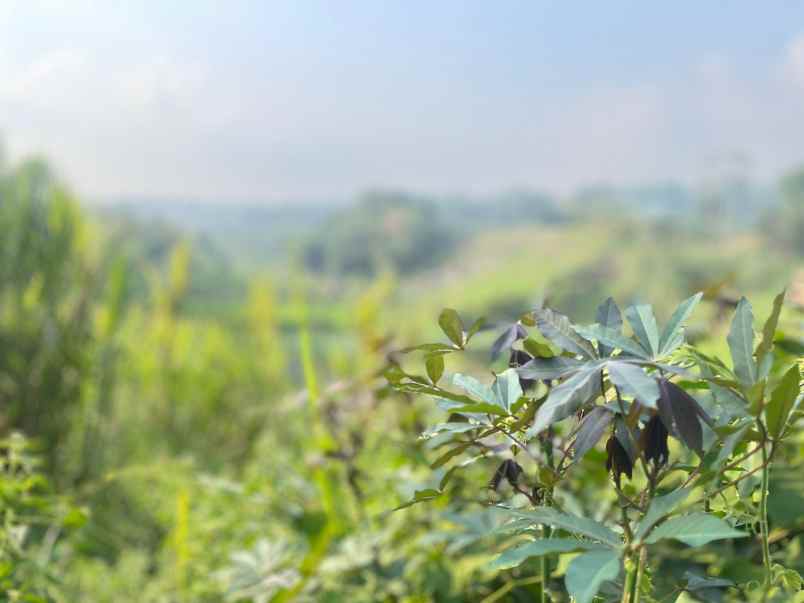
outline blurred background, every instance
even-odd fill
[[[445,504],[385,515],[431,477],[426,443],[417,438],[435,415],[431,403],[393,394],[380,375],[399,347],[440,337],[435,318],[445,305],[494,326],[544,302],[582,323],[591,321],[602,298],[652,303],[665,320],[678,301],[701,289],[706,295],[691,324],[690,336],[715,353],[723,349],[730,310],[742,294],[751,298],[758,318],[767,315],[776,292],[789,288],[782,326],[788,353],[800,355],[804,270],[804,7],[788,4],[510,2],[500,6],[471,2],[5,2],[0,0],[0,417],[6,463],[0,489],[6,508],[0,581],[22,601],[475,601],[506,589],[507,579],[484,570],[483,515],[457,515]],[[793,506],[771,511],[796,522],[799,484],[789,486]],[[467,479],[454,486],[482,499],[482,485]],[[480,336],[487,350],[494,332]]]

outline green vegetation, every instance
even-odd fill
[[[799,199],[794,178],[785,182],[783,198],[707,232],[693,213],[711,206],[692,202],[676,214],[655,210],[680,199],[677,189],[624,194],[617,212],[602,197],[621,195],[617,190],[561,201],[528,193],[509,194],[496,206],[468,200],[424,200],[401,195],[369,197],[356,207],[303,211],[206,207],[186,221],[175,207],[149,213],[111,207],[88,214],[40,161],[0,167],[0,510],[0,601],[117,602],[291,601],[422,602],[568,600],[567,588],[581,601],[629,594],[635,600],[799,601],[804,494],[802,439],[792,371],[803,350],[800,235],[792,229]],[[699,404],[715,427],[651,418],[667,396]],[[679,519],[670,503],[705,515],[697,526],[677,526],[683,545],[663,537]],[[598,302],[611,295],[622,302],[631,331],[617,331],[613,303],[596,317]],[[696,312],[673,316],[675,303],[703,290]],[[648,300],[669,332],[663,338],[643,305]],[[742,294],[751,299],[756,316],[774,316],[770,328],[754,322]],[[633,199],[647,193],[660,201],[642,214]],[[579,424],[585,436],[568,457],[569,436]],[[404,355],[399,351],[421,340],[434,343]],[[547,368],[567,364],[569,372],[545,376]],[[615,428],[608,458],[601,439]],[[782,307],[773,300],[784,286],[790,287]],[[661,426],[672,436],[665,456]],[[721,488],[704,507],[697,502]]]

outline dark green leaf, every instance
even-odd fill
[[[495,382],[492,387],[492,393],[497,404],[507,412],[510,412],[512,407],[523,394],[517,370],[512,368],[505,371],[496,376]]]
[[[742,384],[750,386],[757,382],[757,369],[753,355],[753,342],[754,338],[753,323],[754,318],[751,305],[744,296],[738,304],[727,339],[734,366],[734,373]]]
[[[762,338],[756,350],[757,365],[761,365],[773,346],[773,341],[778,323],[786,292],[784,289],[774,299],[772,311],[765,323],[763,327],[763,333]]]
[[[408,353],[414,351],[419,351],[434,352],[447,353],[456,351],[457,348],[453,345],[441,343],[426,343],[418,345],[407,347],[400,350],[400,353]]]
[[[596,315],[596,322],[607,329],[621,333],[621,330],[623,322],[620,310],[613,298],[609,297],[598,307]],[[609,356],[612,352],[614,348],[599,340],[598,345],[599,351],[601,356]]]
[[[691,491],[689,488],[681,488],[663,496],[657,497],[652,500],[646,514],[639,522],[635,535],[636,539],[642,539],[651,527],[670,513],[682,502],[687,498]]]
[[[603,435],[610,424],[614,416],[612,412],[603,407],[596,407],[585,416],[580,426],[575,440],[573,445],[574,455],[573,462],[577,462],[591,449],[596,445]]]
[[[415,491],[414,496],[412,499],[400,505],[393,510],[395,511],[400,510],[421,502],[426,502],[437,498],[443,494],[439,491],[434,489],[426,489]]]
[[[561,538],[550,538],[537,540],[507,549],[492,562],[491,569],[496,570],[509,569],[518,566],[529,558],[558,553],[567,553],[595,549],[602,549],[602,545],[573,539]]]
[[[439,325],[448,338],[459,347],[463,347],[464,343],[464,331],[462,322],[457,312],[453,309],[448,308],[441,311],[439,318]]]
[[[584,366],[584,362],[576,359],[560,356],[552,358],[535,358],[517,369],[519,376],[526,379],[554,379],[561,378],[575,371]]]
[[[613,547],[617,547],[622,544],[621,537],[601,523],[593,520],[568,513],[563,513],[551,507],[537,507],[531,510],[524,511],[508,510],[511,515],[518,521],[530,522],[531,525],[546,525],[591,538]]]
[[[473,377],[459,373],[453,374],[453,384],[467,392],[471,396],[480,400],[491,404],[495,404],[495,396],[489,387],[481,383]]]
[[[670,353],[683,342],[683,330],[684,322],[688,319],[695,307],[699,302],[703,295],[701,291],[681,303],[674,312],[662,333],[659,345],[660,355],[664,356]]]
[[[691,592],[713,588],[724,588],[734,586],[734,582],[730,580],[721,578],[716,578],[702,577],[687,571],[684,576],[687,581],[686,589]]]
[[[625,316],[632,328],[637,339],[645,350],[652,356],[658,355],[659,351],[659,336],[657,323],[651,306],[647,305],[635,305],[628,307],[625,311]]]
[[[793,364],[771,394],[771,398],[766,407],[766,419],[768,431],[772,437],[779,438],[783,433],[791,412],[801,394],[800,375],[798,364]]]
[[[551,390],[547,400],[538,409],[533,425],[527,432],[528,438],[536,435],[545,429],[550,425],[571,415],[580,407],[594,398],[600,393],[600,382],[601,370],[596,366],[581,370]]]
[[[656,402],[659,397],[659,388],[656,379],[648,375],[639,367],[632,364],[621,362],[610,362],[608,365],[608,372],[610,380],[624,393],[635,398],[644,406],[652,408],[656,408]]]
[[[712,541],[721,539],[746,537],[750,534],[735,529],[725,521],[717,516],[701,512],[697,512],[669,519],[653,530],[645,542],[651,545],[663,539],[676,539],[692,547],[702,546]]]
[[[596,358],[597,354],[592,344],[574,331],[567,317],[546,308],[536,311],[536,323],[538,328],[545,337],[563,349],[574,354],[580,354],[588,358]]]
[[[471,338],[481,330],[485,327],[485,318],[480,317],[472,324],[466,334],[466,342],[468,343]]]
[[[648,359],[652,356],[635,341],[626,337],[619,331],[597,324],[586,326],[574,326],[575,331],[588,339],[597,340],[599,344],[602,343],[611,348],[616,348],[639,358]]]
[[[617,553],[613,551],[593,551],[576,556],[569,564],[565,578],[565,583],[568,593],[573,597],[576,603],[591,603],[603,583],[617,579],[621,568],[621,562]]]
[[[425,359],[426,369],[428,375],[433,384],[436,384],[440,379],[444,371],[444,360],[442,354],[428,354]]]

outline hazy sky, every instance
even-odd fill
[[[347,197],[372,186],[399,187],[420,191],[482,193],[522,186],[561,191],[596,181],[635,183],[672,177],[699,184],[735,152],[747,158],[751,177],[768,180],[804,158],[804,2],[571,2],[323,1],[250,2],[156,1],[0,1],[0,133],[13,156],[33,151],[45,153],[77,191],[89,199],[136,195],[275,201]]]

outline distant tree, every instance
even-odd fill
[[[804,165],[784,177],[781,184],[781,192],[784,206],[781,212],[780,219],[785,240],[797,254],[804,255]]]
[[[303,250],[303,258],[307,267],[313,271],[343,274],[373,275],[382,270],[389,269],[405,274],[437,265],[452,249],[454,238],[434,204],[406,194],[389,192],[373,192],[364,196],[355,206],[338,213],[315,234]]]

